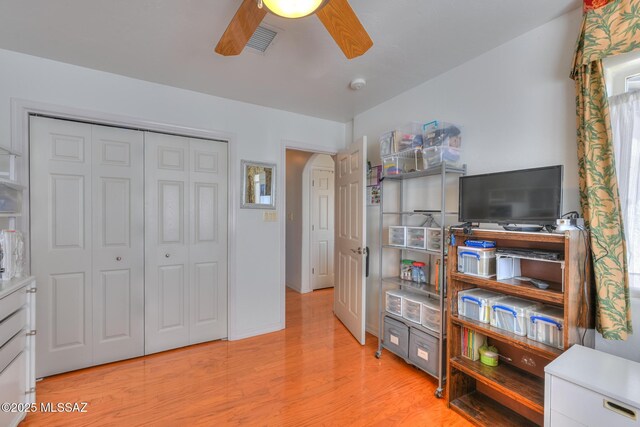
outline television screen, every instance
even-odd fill
[[[459,198],[459,221],[464,222],[523,224],[536,224],[543,225],[552,224],[561,216],[563,166],[555,166],[460,177]]]

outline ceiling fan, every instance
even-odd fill
[[[240,54],[260,23],[268,12],[287,18],[301,18],[315,13],[348,59],[352,59],[365,53],[374,44],[354,12],[347,0],[243,0],[239,8],[216,46],[215,51],[224,56],[231,56]]]

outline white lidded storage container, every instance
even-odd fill
[[[428,297],[424,295],[420,295],[409,292],[403,296],[402,307],[402,317],[412,322],[420,324],[421,323],[422,309],[423,304],[428,303]]]
[[[406,245],[406,231],[407,227],[403,226],[389,226],[389,239],[388,244],[392,246],[396,246],[405,247]]]
[[[406,247],[417,249],[427,249],[427,227],[406,227]]]
[[[527,310],[527,323],[528,331],[527,336],[531,339],[560,349],[564,348],[563,342],[564,314],[562,309],[555,307],[546,305],[540,308]]]
[[[491,305],[491,318],[490,322],[492,326],[502,329],[520,336],[527,336],[527,310],[531,310],[538,309],[541,305],[537,303],[519,298],[513,297],[508,297],[497,301],[493,301]]]
[[[473,319],[483,323],[490,323],[490,308],[493,303],[506,298],[506,296],[495,292],[477,288],[458,292],[458,311],[459,315]]]
[[[463,246],[458,246],[458,264],[457,269],[460,273],[488,278],[496,275],[496,248],[483,248]]]
[[[507,255],[496,254],[496,268],[497,280],[509,279],[521,275],[520,259]]]
[[[421,323],[424,327],[437,332],[440,332],[441,315],[440,304],[439,300],[431,298],[427,298],[427,300],[423,302],[422,308],[421,319]],[[446,311],[446,304],[445,309]]]

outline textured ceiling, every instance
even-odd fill
[[[368,109],[579,6],[579,0],[392,0],[349,0],[374,42],[373,46],[364,56],[348,61],[315,16],[289,21],[268,14],[265,23],[281,31],[265,54],[246,51],[238,57],[221,57],[212,50],[241,2],[237,0],[0,0],[0,47],[60,61],[223,97],[343,122]],[[348,84],[355,77],[367,78],[367,87],[357,93],[349,89]]]

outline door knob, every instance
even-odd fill
[[[363,254],[363,252],[361,247],[360,246],[357,250],[353,249],[350,250],[354,253]]]
[[[169,252],[168,254],[167,252],[165,255],[166,258],[169,258],[170,256]]]
[[[122,259],[119,255],[117,258],[116,256],[116,261],[121,261]]]

